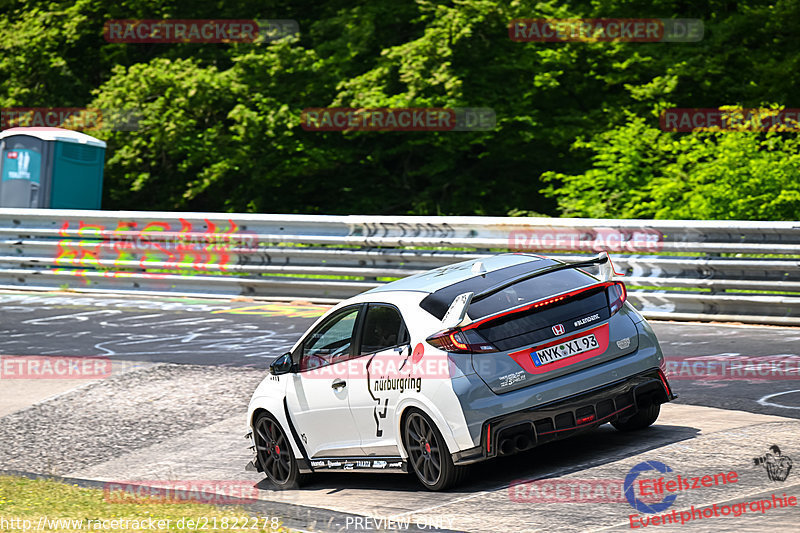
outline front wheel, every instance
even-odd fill
[[[660,404],[652,404],[646,408],[640,409],[637,413],[623,421],[614,421],[610,423],[618,430],[623,432],[639,430],[650,426],[656,421],[660,413]]]
[[[425,488],[434,491],[443,490],[461,481],[465,473],[465,468],[454,465],[449,451],[441,434],[429,417],[420,411],[414,410],[406,417],[404,425],[404,441],[408,455],[411,468]]]
[[[277,420],[271,414],[263,413],[258,416],[254,424],[254,434],[257,456],[260,466],[271,483],[278,489],[295,488],[300,480],[299,468],[287,437]]]

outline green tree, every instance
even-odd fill
[[[692,155],[708,142],[727,151],[733,169],[739,146],[775,158],[791,149],[789,136],[740,138],[735,134],[676,135],[659,132],[657,111],[669,107],[761,106],[768,102],[791,106],[800,99],[800,41],[795,38],[794,22],[800,18],[800,4],[791,0],[702,1],[689,4],[675,0],[459,1],[333,0],[248,0],[187,2],[144,0],[0,0],[0,107],[89,106],[136,111],[141,117],[139,131],[97,131],[109,144],[104,206],[108,208],[319,213],[446,214],[567,213],[589,215],[670,216],[672,196],[655,192],[671,190],[665,183],[652,190],[654,179],[680,179],[679,187],[701,176],[702,164],[681,163],[688,177],[664,170],[684,152],[652,148],[672,142],[689,142]],[[515,18],[563,18],[568,17],[629,17],[700,18],[706,23],[705,37],[698,43],[519,43],[508,38],[508,22]],[[299,21],[300,38],[265,44],[125,44],[105,42],[102,25],[109,19],[166,18],[287,18]],[[303,108],[327,106],[370,107],[489,107],[496,111],[497,127],[489,132],[310,132],[299,127]],[[769,165],[769,173],[782,176],[732,190],[742,204],[733,211],[746,218],[786,212],[790,196],[791,157],[786,164]],[[747,197],[765,186],[782,207],[757,213]],[[605,193],[592,196],[594,184],[577,185],[578,175],[605,182]]]
[[[575,148],[592,152],[592,168],[581,174],[569,175],[550,172],[544,175],[545,180],[561,184],[552,186],[546,192],[558,198],[562,215],[609,218],[707,219],[794,220],[800,215],[800,142],[795,133],[783,132],[724,131],[701,133],[668,133],[647,125],[645,119],[634,117],[624,126],[598,135],[593,140],[577,142]]]

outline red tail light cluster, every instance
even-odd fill
[[[616,281],[610,284],[607,289],[610,311],[612,315],[621,309],[627,298],[627,291],[623,282]]]
[[[481,337],[479,333],[473,329],[466,330],[456,329],[450,329],[438,333],[431,336],[426,339],[428,343],[442,350],[453,353],[489,353],[498,351],[494,346]]]

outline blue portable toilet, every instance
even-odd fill
[[[86,209],[101,209],[103,171],[106,143],[84,133],[60,128],[42,127],[17,127],[0,132],[0,207],[23,208]]]

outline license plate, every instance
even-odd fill
[[[536,366],[546,365],[562,359],[598,348],[599,345],[594,334],[579,337],[566,342],[531,352],[531,358]]]

